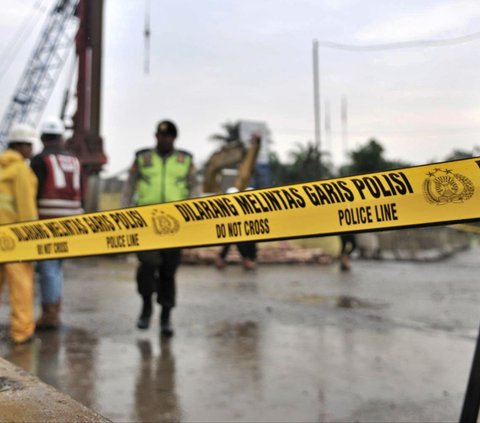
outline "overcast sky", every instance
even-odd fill
[[[180,132],[177,147],[191,150],[200,166],[217,145],[208,139],[224,122],[245,119],[265,121],[271,130],[274,148],[284,159],[296,144],[314,140],[312,49],[313,40],[359,45],[453,38],[480,31],[480,1],[473,0],[272,0],[150,0],[151,37],[150,74],[144,74],[144,42],[145,0],[105,0],[103,99],[102,132],[109,161],[105,173],[111,174],[129,167],[135,150],[154,144],[153,132],[157,121],[168,118],[177,122]],[[353,52],[320,47],[320,92],[322,113],[330,109],[332,131],[330,138],[322,126],[322,149],[328,150],[335,164],[345,163],[340,116],[341,96],[348,100],[348,149],[355,149],[373,136],[385,146],[387,158],[404,160],[417,164],[443,160],[453,149],[471,150],[480,144],[480,39],[458,45],[369,52]],[[49,0],[1,0],[0,5],[0,65],[13,36],[34,8],[38,24],[31,24],[29,35],[7,69],[0,67],[0,113],[4,111],[42,26],[41,18],[55,1]],[[57,113],[60,108],[60,94],[65,84],[64,78],[59,81],[45,113]]]

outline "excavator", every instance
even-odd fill
[[[204,194],[216,194],[225,192],[227,187],[233,187],[240,191],[245,190],[248,186],[253,173],[262,142],[266,142],[264,135],[268,131],[263,123],[244,121],[240,121],[239,139],[234,140],[229,142],[213,153],[207,161],[204,168],[203,191]],[[228,183],[227,169],[233,169],[234,180]]]

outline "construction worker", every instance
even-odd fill
[[[124,188],[122,198],[122,205],[126,207],[134,205],[144,205],[181,200],[197,194],[195,170],[191,153],[173,148],[178,134],[176,125],[167,119],[158,123],[155,135],[157,143],[155,148],[142,150],[137,153]],[[147,252],[138,254],[139,263],[136,276],[137,289],[142,299],[142,309],[136,324],[139,329],[145,329],[149,327],[152,314],[152,297],[155,290],[157,294],[157,303],[161,306],[160,321],[160,329],[161,335],[168,337],[174,334],[171,322],[171,311],[176,303],[176,293],[175,274],[181,258],[181,250],[176,249]]]
[[[68,216],[78,214],[83,212],[81,201],[81,167],[78,159],[65,150],[65,141],[64,136],[65,128],[63,122],[58,118],[54,116],[46,118],[41,127],[41,140],[44,147],[43,151],[32,159],[31,166],[38,179],[38,186],[37,201],[39,218],[43,219]],[[42,309],[42,313],[36,324],[37,330],[58,329],[61,325],[60,313],[63,288],[63,272],[61,259],[53,259],[38,262],[37,266],[40,288]]]
[[[0,156],[0,225],[37,219],[36,195],[37,189],[37,180],[34,174],[26,162],[32,155],[33,143],[39,141],[37,132],[27,124],[14,124],[8,135],[8,147]],[[26,343],[33,339],[35,329],[33,295],[34,289],[34,271],[32,263],[23,262],[0,264],[0,292],[6,280],[8,284],[11,312],[10,339],[16,344]],[[4,234],[0,234],[0,238],[4,238],[2,245],[8,244],[9,238]]]
[[[246,242],[244,243],[237,243],[236,245],[237,249],[241,256],[243,268],[246,270],[256,270],[257,250],[257,246],[255,242]],[[218,255],[215,257],[214,262],[215,266],[219,269],[224,269],[227,264],[226,258],[230,250],[231,244],[225,244],[221,249]],[[238,188],[234,187],[229,187],[225,192],[226,194],[230,194],[239,192]],[[252,187],[247,187],[247,191],[253,189]]]

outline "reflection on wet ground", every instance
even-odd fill
[[[168,341],[159,337],[156,323],[146,332],[137,331],[134,324],[140,304],[133,284],[134,266],[121,260],[68,261],[64,312],[65,326],[60,332],[40,332],[32,344],[14,347],[5,342],[0,342],[0,355],[113,421],[169,422],[174,421],[230,421],[241,422],[264,421],[452,421],[458,419],[468,375],[480,313],[477,308],[480,297],[472,270],[480,267],[476,260],[477,249],[449,261],[427,266],[407,263],[355,263],[351,274],[341,274],[335,266],[265,266],[252,273],[232,266],[222,273],[208,267],[182,267],[179,276],[179,306],[174,315],[176,336]],[[2,302],[0,321],[8,322],[8,306]],[[0,378],[0,393],[9,382]],[[2,325],[0,335],[6,336],[7,327]]]
[[[135,394],[136,414],[139,421],[173,422],[182,420],[181,409],[176,391],[175,380],[175,359],[171,351],[170,339],[160,339],[160,350],[159,354],[155,356],[153,352],[151,341],[143,339],[137,341],[137,345],[140,355],[138,375],[135,385]]]

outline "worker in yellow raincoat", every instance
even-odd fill
[[[14,124],[8,135],[8,147],[0,156],[0,225],[37,219],[36,195],[37,189],[37,178],[26,161],[32,154],[33,145],[38,139],[38,135],[33,128],[25,124]],[[11,312],[10,339],[15,344],[23,344],[32,340],[35,331],[34,310],[34,271],[32,263],[22,262],[0,264],[0,295],[4,284],[8,283]],[[0,226],[0,249],[9,247],[11,243],[8,234],[2,232]]]

